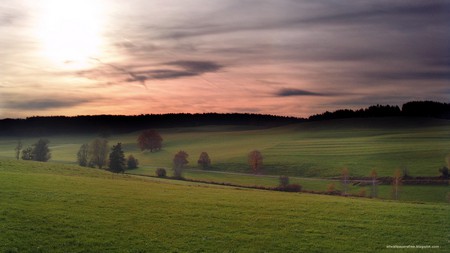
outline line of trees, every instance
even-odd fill
[[[308,119],[312,121],[351,118],[388,117],[403,116],[412,117],[430,117],[435,118],[450,119],[450,103],[443,103],[431,101],[412,101],[402,105],[401,110],[399,106],[383,105],[376,105],[356,110],[346,109],[342,109],[331,112],[327,111],[323,113],[310,116]]]
[[[85,167],[96,167],[99,169],[104,169],[106,166],[111,171],[116,173],[123,172],[127,169],[134,169],[138,167],[139,162],[133,155],[129,155],[127,159],[125,156],[122,145],[120,142],[110,148],[109,144],[107,139],[103,138],[96,138],[88,144],[82,144],[79,149],[77,153],[77,161],[78,165]]]
[[[118,115],[90,115],[67,117],[68,116],[32,117],[24,119],[0,119],[0,135],[35,136],[53,134],[70,134],[95,133],[102,134],[127,133],[148,128],[189,127],[212,125],[240,125],[263,126],[278,126],[306,121],[303,118],[259,114],[239,113],[201,113],[195,114],[181,113],[175,114],[150,114],[130,116]]]
[[[413,101],[403,104],[401,107],[388,105],[376,105],[356,110],[347,109],[343,109],[310,116],[308,119],[293,117],[289,117],[270,115],[235,113],[223,114],[215,113],[193,114],[179,113],[181,114],[161,114],[128,116],[118,115],[100,115],[67,117],[63,116],[43,117],[31,117],[24,119],[4,119],[0,120],[0,135],[9,136],[13,135],[22,136],[30,136],[54,134],[97,133],[106,135],[114,133],[124,133],[136,131],[147,128],[188,127],[211,125],[241,125],[264,126],[278,126],[308,121],[337,119],[341,118],[382,117],[400,116],[427,117],[450,119],[450,104],[431,101]]]
[[[39,139],[37,142],[23,149],[23,145],[21,141],[18,141],[18,142],[15,148],[15,156],[18,161],[21,157],[24,160],[30,160],[43,162],[47,162],[51,157],[51,152],[49,148],[49,143],[51,142],[47,139]]]

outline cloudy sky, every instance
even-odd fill
[[[375,104],[399,105],[410,100],[434,100],[448,103],[450,99],[450,1],[441,0],[406,1],[378,0],[323,0],[311,1],[289,0],[42,0],[1,0],[0,6],[0,118],[40,115],[133,114],[191,112],[244,112],[286,115],[305,117],[316,113],[343,108],[360,108]]]

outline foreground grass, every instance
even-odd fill
[[[447,236],[450,218],[449,204],[420,204],[314,195],[285,193],[213,186],[193,183],[112,174],[94,169],[87,169],[67,165],[0,160],[0,252],[371,252],[390,251],[386,245],[426,245],[439,246],[438,251],[444,252],[450,249]]]

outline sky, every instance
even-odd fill
[[[1,0],[0,8],[0,118],[14,118],[36,116],[67,115],[180,113],[233,112],[271,114],[302,117],[343,108],[357,109],[377,104],[399,105],[414,100],[450,101],[450,1],[442,0],[346,0],[324,0],[310,1],[288,0],[41,0]]]

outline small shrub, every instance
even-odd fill
[[[129,155],[127,159],[127,169],[134,169],[138,168],[139,161],[132,155]]]
[[[439,169],[440,174],[441,172],[441,177],[445,179],[448,179],[449,177],[449,170],[448,168],[444,166],[443,168]]]
[[[163,168],[158,168],[156,171],[157,178],[158,177],[163,178],[167,177],[167,174],[165,169]]]
[[[335,188],[335,184],[333,183],[332,183],[328,185],[327,190],[327,194],[334,195],[341,195],[342,192],[338,190]]]
[[[290,192],[300,192],[302,188],[302,186],[298,184],[289,184],[285,186],[285,191]]]
[[[289,184],[285,185],[281,185],[273,189],[278,191],[293,192],[300,192],[302,190],[302,186],[298,184]]]

